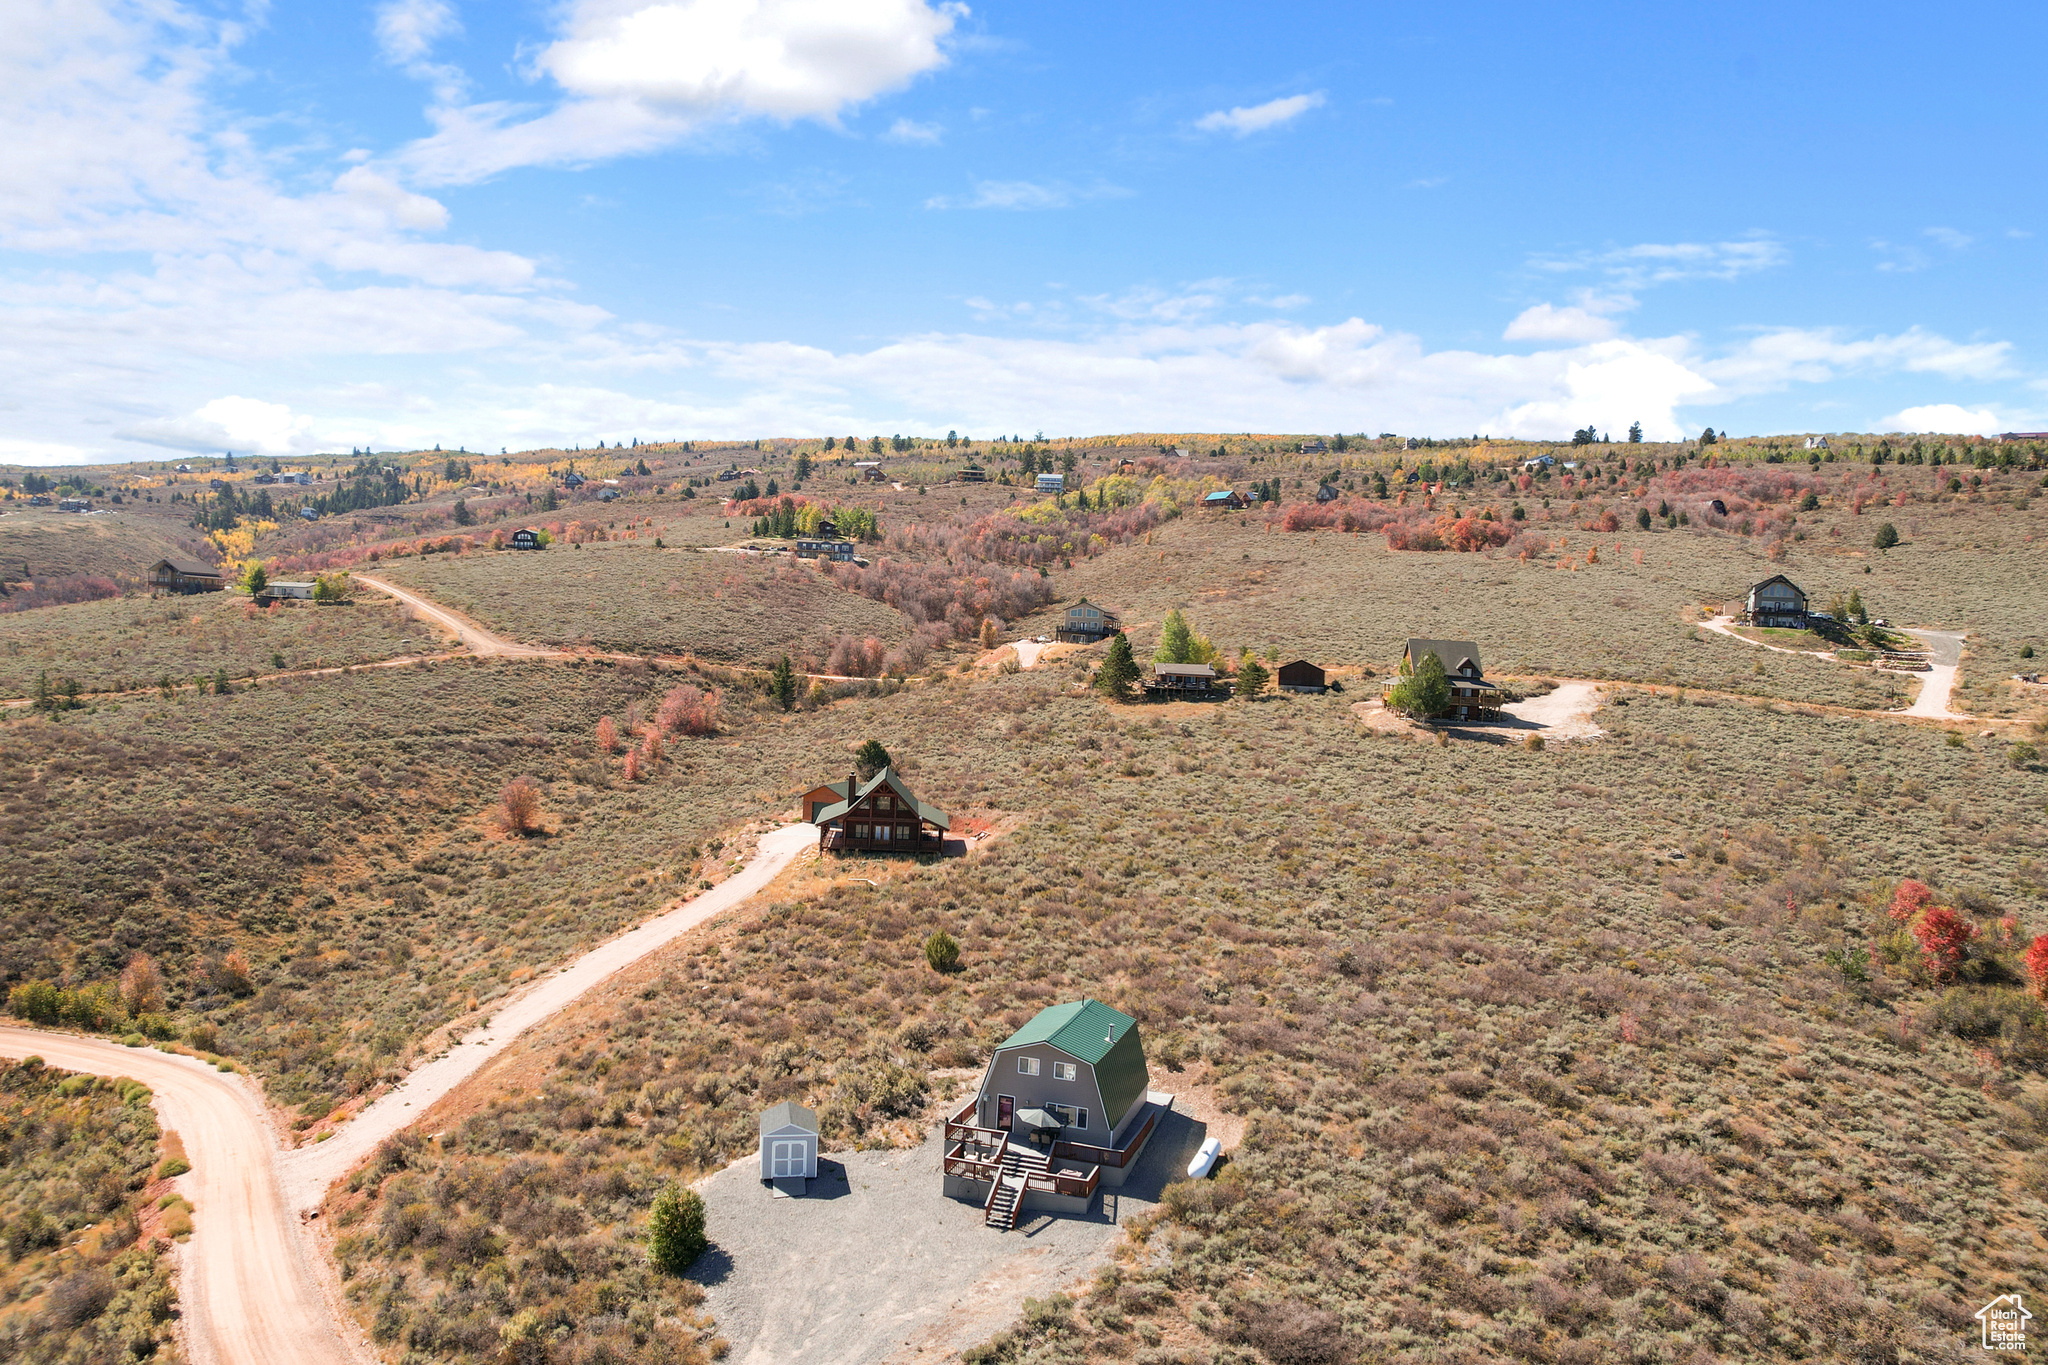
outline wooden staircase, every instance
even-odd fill
[[[1006,1146],[1002,1153],[999,1173],[985,1205],[985,1225],[999,1231],[1014,1230],[1027,1182],[1033,1176],[1046,1176],[1049,1172],[1049,1159],[1043,1152]]]

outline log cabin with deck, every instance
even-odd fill
[[[920,800],[891,768],[885,767],[864,782],[852,774],[841,784],[826,784],[806,794],[805,803],[811,821],[819,828],[819,851],[875,853],[940,854],[951,819],[945,812]],[[852,794],[822,805],[815,800],[828,791],[837,796],[842,787]]]
[[[1500,719],[1504,693],[1499,685],[1485,679],[1477,645],[1469,641],[1410,639],[1405,646],[1400,674],[1387,680],[1383,689],[1390,690],[1417,667],[1425,654],[1434,654],[1443,667],[1450,690],[1449,706],[1439,719],[1457,721],[1494,721]]]

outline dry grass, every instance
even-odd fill
[[[132,1081],[76,1076],[44,1066],[0,1064],[0,1298],[0,1356],[12,1361],[91,1362],[148,1358],[176,1362],[172,1267],[161,1240],[139,1245],[159,1138],[148,1089]]]
[[[234,680],[290,669],[361,663],[444,648],[439,636],[382,595],[365,592],[354,602],[336,606],[257,609],[245,594],[227,591],[186,596],[121,598],[0,615],[0,695],[27,696],[39,672],[75,679],[89,692],[154,687],[167,674],[180,684],[224,670]]]

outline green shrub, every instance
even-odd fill
[[[705,1206],[701,1197],[695,1191],[671,1182],[656,1197],[650,1210],[648,1240],[650,1258],[657,1268],[670,1275],[683,1275],[708,1246]]]
[[[192,1168],[188,1160],[182,1157],[171,1157],[162,1162],[157,1169],[156,1175],[159,1180],[171,1179],[189,1172]]]
[[[924,956],[932,970],[942,973],[950,973],[958,969],[961,953],[959,945],[946,931],[940,929],[934,931],[924,942]]]

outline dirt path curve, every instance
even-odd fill
[[[806,822],[777,829],[761,838],[758,851],[744,869],[695,898],[603,944],[499,1004],[489,1022],[448,1047],[441,1055],[415,1068],[400,1084],[361,1111],[330,1140],[283,1154],[281,1168],[284,1195],[293,1210],[317,1209],[329,1185],[386,1138],[400,1131],[480,1069],[525,1030],[555,1014],[603,980],[721,912],[738,905],[763,888],[802,851],[816,845],[817,829]]]
[[[1934,719],[1967,720],[1972,718],[1949,708],[1949,701],[1958,671],[1964,637],[1963,633],[1907,628],[1904,632],[1927,644],[1930,650],[1930,668],[1924,676],[1923,686],[1912,704],[1899,714]]]
[[[177,1182],[195,1205],[195,1232],[180,1258],[180,1291],[192,1365],[365,1365],[333,1304],[323,1296],[315,1259],[320,1255],[299,1216],[318,1207],[328,1186],[380,1142],[408,1125],[531,1027],[554,1014],[609,976],[759,891],[816,839],[816,827],[800,822],[768,833],[745,868],[701,895],[607,942],[502,1003],[489,1022],[416,1070],[327,1141],[291,1152],[280,1151],[256,1087],[243,1076],[220,1073],[193,1058],[67,1034],[0,1026],[0,1056],[36,1056],[66,1070],[133,1078],[152,1087],[161,1123],[181,1135],[195,1168]]]
[[[418,594],[371,575],[356,572],[351,575],[354,581],[389,595],[417,611],[437,625],[451,632],[474,654],[480,657],[502,657],[529,658],[562,656],[562,651],[520,643],[497,635],[458,613]]]
[[[1738,633],[1731,628],[1734,618],[1726,615],[1711,617],[1701,623],[1708,629],[1746,644],[1773,652],[1796,654],[1833,661],[1833,651],[1814,651],[1796,650],[1752,639]]]
[[[50,1065],[73,1071],[132,1078],[152,1088],[160,1124],[182,1136],[194,1168],[175,1182],[195,1206],[194,1233],[178,1255],[183,1331],[192,1365],[352,1365],[360,1359],[338,1329],[309,1258],[318,1255],[281,1198],[276,1163],[279,1154],[255,1087],[241,1075],[222,1074],[194,1058],[90,1038],[0,1026],[0,1055],[16,1058],[39,1054]]]

